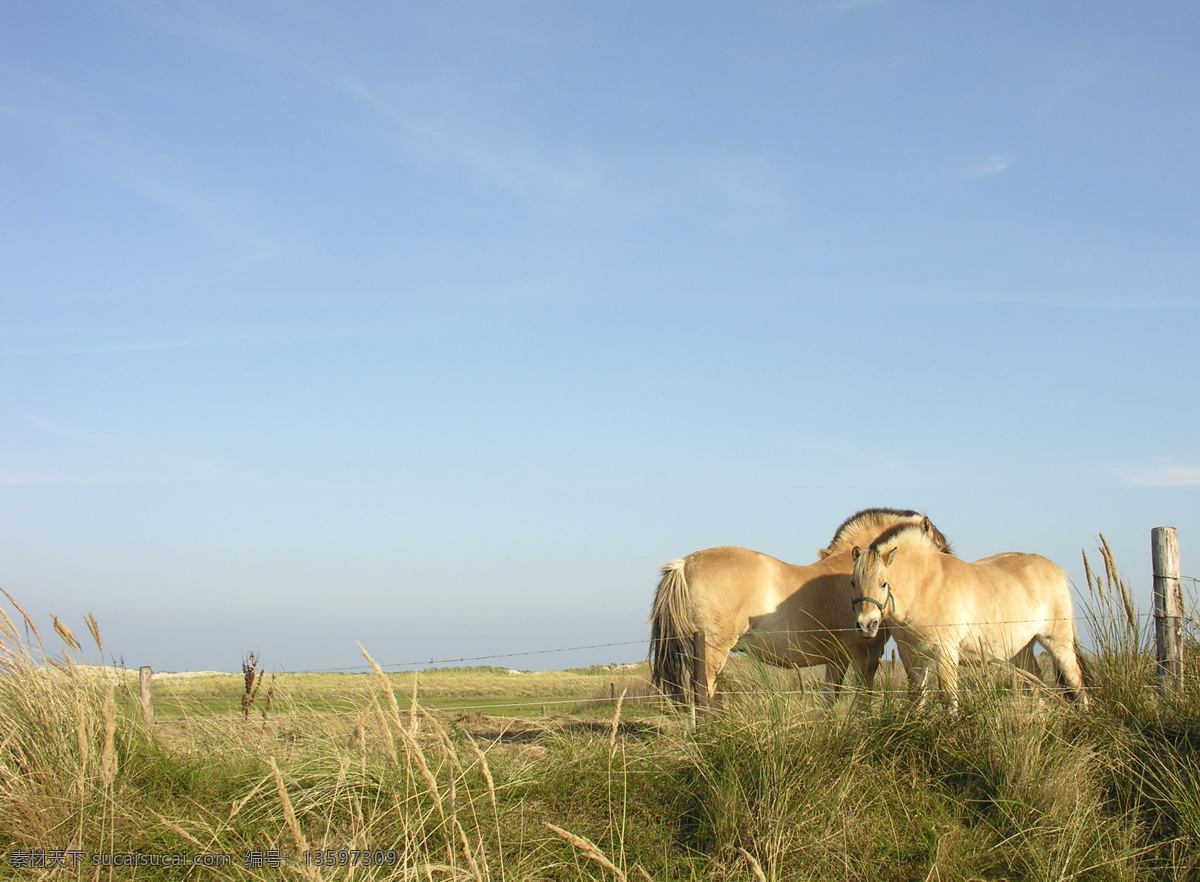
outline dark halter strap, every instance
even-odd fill
[[[877,606],[882,614],[886,611],[887,604],[891,604],[894,609],[894,599],[889,583],[887,587],[888,592],[885,601],[881,602],[872,598],[863,596],[857,597],[852,600],[852,606],[861,603],[871,603]]]

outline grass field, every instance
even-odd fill
[[[626,689],[630,695],[649,693],[648,673],[644,664],[602,666],[564,671],[527,672],[496,667],[438,668],[414,673],[388,674],[389,685],[398,696],[410,696],[416,686],[422,707],[452,710],[472,710],[505,717],[547,714],[570,713],[597,701],[602,702]],[[358,714],[380,684],[374,674],[348,673],[265,674],[254,704],[258,712],[267,707],[267,692],[272,689],[271,704],[275,709],[302,706],[309,712]],[[241,714],[241,698],[245,690],[243,674],[206,673],[197,675],[156,674],[153,683],[155,713],[162,720],[176,720],[208,715]],[[127,672],[131,684],[136,677],[135,672]]]
[[[1122,616],[1117,594],[1093,596],[1117,615],[1097,615],[1091,708],[1084,712],[1053,694],[1014,689],[1011,676],[971,671],[957,715],[937,701],[921,705],[897,681],[872,698],[848,696],[827,707],[811,688],[814,680],[741,662],[725,706],[693,727],[646,695],[645,666],[515,674],[496,668],[428,670],[415,675],[280,675],[264,680],[248,713],[243,713],[241,675],[156,678],[156,725],[143,724],[132,673],[105,676],[77,664],[84,656],[73,633],[59,626],[54,654],[24,645],[20,608],[0,623],[0,877],[39,879],[366,879],[945,880],[1188,879],[1200,875],[1200,678],[1191,675],[1181,693],[1160,697],[1145,634]],[[163,856],[183,855],[193,865],[162,867]],[[65,870],[43,866],[61,857]]]

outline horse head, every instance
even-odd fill
[[[881,551],[872,546],[863,552],[856,545],[852,551],[854,567],[850,588],[856,593],[851,602],[856,615],[855,628],[860,638],[874,639],[887,613],[895,611],[895,602],[888,579],[888,568],[898,549],[894,546]]]

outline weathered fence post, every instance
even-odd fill
[[[147,726],[152,726],[154,721],[153,703],[151,683],[152,671],[150,666],[141,666],[139,670],[139,688],[143,719]]]
[[[706,658],[706,641],[704,632],[698,629],[693,636],[693,672],[692,676],[694,703],[697,709],[701,709],[707,706],[709,689],[708,688]]]
[[[1183,687],[1182,623],[1183,609],[1178,539],[1175,527],[1157,527],[1152,530],[1153,587],[1157,658],[1160,689],[1164,694]]]

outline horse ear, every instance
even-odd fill
[[[922,531],[928,534],[932,535],[933,531],[933,526],[928,516],[924,516],[921,523],[921,527]]]
[[[860,558],[861,552],[858,546],[854,546],[852,549],[852,557],[855,562]]]
[[[885,566],[889,566],[891,561],[898,549],[898,547],[893,547],[882,555],[882,561]]]

